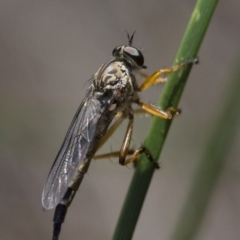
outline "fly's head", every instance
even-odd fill
[[[128,45],[122,45],[118,46],[113,49],[112,54],[115,59],[122,59],[126,61],[132,68],[136,68],[138,69],[142,68],[146,68],[146,66],[144,66],[144,59],[143,55],[140,50],[132,46],[134,35],[136,31],[130,36],[128,32],[127,33],[128,41]]]
[[[122,59],[126,61],[132,68],[146,68],[146,66],[144,66],[144,59],[143,55],[140,50],[130,45],[122,45],[114,48],[112,54],[115,59]]]

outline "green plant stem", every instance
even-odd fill
[[[137,221],[146,195],[154,170],[154,168],[143,154],[138,161],[137,167],[132,180],[118,221],[113,238],[113,240],[129,240],[132,238]],[[215,8],[219,0],[198,0],[195,7],[176,56],[174,64],[196,58],[199,49],[208,26]],[[159,102],[160,109],[165,109],[171,106],[176,108],[179,102],[191,68],[191,65],[170,75],[168,81],[165,86]],[[168,132],[171,122],[154,117],[151,124],[150,129],[145,142],[145,146],[149,149],[154,159],[158,159]]]

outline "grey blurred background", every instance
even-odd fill
[[[143,51],[148,74],[159,68],[171,65],[195,3],[193,0],[171,1],[167,0],[153,1],[61,1],[0,0],[0,9],[0,155],[0,238],[9,240],[18,239],[51,239],[53,211],[43,212],[41,204],[41,194],[48,173],[70,123],[87,89],[86,81],[97,71],[98,67],[110,58],[112,49],[117,45],[127,43],[125,29],[131,33],[137,30],[133,43]],[[189,190],[195,171],[216,116],[221,108],[240,48],[239,12],[240,2],[236,0],[220,1],[199,53],[200,64],[193,68],[180,105],[183,111],[182,115],[174,120],[160,160],[161,170],[155,172],[133,239],[167,239],[175,225],[182,206]],[[133,167],[120,167],[115,159],[110,160],[93,161],[87,174],[70,208],[59,239],[111,239],[127,189],[133,174]],[[198,235],[197,239],[214,240],[239,239],[240,231],[240,192],[239,131],[229,159],[214,191]],[[150,122],[150,117],[136,117],[132,144],[136,147],[143,142]],[[101,152],[107,152],[119,149],[126,127],[125,122]],[[143,101],[156,103],[162,88],[158,86],[141,94]]]

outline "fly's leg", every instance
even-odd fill
[[[118,115],[120,115],[119,119],[117,119],[114,123],[108,130],[102,138],[98,146],[97,150],[99,150],[106,142],[112,135],[123,121],[126,117],[126,114],[124,114],[121,112],[119,112]],[[112,153],[94,156],[93,159],[99,159],[104,158],[115,157],[119,156],[119,152],[114,152],[116,153]],[[136,114],[146,114],[146,111],[144,109],[140,108],[133,111],[135,115]],[[131,154],[130,152],[129,154]],[[112,155],[109,155],[110,154]]]
[[[158,163],[155,161],[150,152],[146,147],[142,146],[141,147],[135,150],[134,153],[131,149],[131,152],[133,152],[131,156],[130,157],[126,159],[126,155],[123,162],[123,164],[119,163],[122,165],[124,165],[124,166],[130,163],[134,163],[143,152],[147,157],[149,161],[153,164],[156,169],[159,169],[160,168]],[[130,154],[130,152],[127,153]]]
[[[133,154],[128,158],[127,159],[127,155],[129,155],[129,149],[130,143],[132,136],[133,126],[134,116],[132,112],[130,112],[128,118],[129,116],[129,121],[124,139],[124,140],[119,153],[119,164],[122,165],[126,165],[137,160],[138,156],[142,153],[145,153],[149,160],[150,161],[153,163],[156,168],[159,168],[158,164],[156,163],[150,153],[145,147],[141,147],[133,152]]]
[[[129,148],[132,135],[134,115],[131,111],[128,116],[129,120],[129,121],[124,139],[122,146],[120,151],[113,152],[94,156],[93,159],[97,160],[101,159],[105,159],[113,157],[119,157],[119,164],[122,165],[126,165],[133,162],[137,160],[137,159],[141,153],[145,153],[150,162],[154,164],[155,168],[159,168],[158,162],[157,164],[154,160],[154,159],[149,151],[146,147],[142,146],[134,151],[135,150],[129,149]],[[165,119],[172,119],[172,118],[175,113],[177,115],[181,112],[171,107],[165,111],[161,110],[157,107],[149,104],[143,103],[139,101],[137,103],[141,108],[134,111],[134,113],[139,114],[146,113],[146,112],[152,115]],[[105,135],[100,142],[98,149],[107,141],[122,122],[126,117],[126,115],[123,115],[111,126]],[[132,155],[130,156],[127,158],[128,155]]]
[[[173,115],[179,115],[181,110],[175,109],[172,107],[169,108],[165,111],[160,109],[156,106],[149,104],[138,101],[137,104],[144,110],[148,113],[152,115],[156,116],[160,118],[166,119],[170,119],[169,120],[173,118]]]
[[[128,116],[129,120],[126,132],[124,138],[124,140],[121,147],[119,154],[119,164],[122,165],[126,165],[127,163],[125,164],[126,157],[128,154],[129,147],[130,145],[130,140],[131,142],[133,128],[134,116],[132,112],[130,112]]]
[[[177,65],[174,66],[170,68],[161,69],[157,71],[150,76],[148,76],[143,73],[141,73],[142,76],[146,78],[146,79],[138,89],[138,91],[143,91],[147,89],[152,86],[152,85],[166,82],[167,78],[165,77],[161,77],[161,75],[166,74],[171,74],[188,65],[197,63],[199,59],[194,59],[187,62]],[[176,109],[172,107],[169,108],[165,111],[160,109],[156,106],[138,101],[137,104],[148,113],[161,118],[166,119],[172,119],[175,114],[177,115],[180,114],[180,110]]]
[[[186,66],[190,64],[193,64],[198,62],[198,60],[196,59],[183,63],[178,65],[176,65],[170,68],[161,69],[155,72],[150,76],[145,75],[144,73],[140,73],[142,76],[146,78],[146,79],[141,85],[138,90],[138,91],[142,91],[147,89],[152,86],[152,85],[166,82],[167,78],[165,77],[160,77],[165,74],[169,74],[173,73]]]
[[[154,165],[156,169],[158,169],[160,168],[158,163],[154,161],[154,159],[151,154],[149,150],[146,147],[142,146],[140,148],[134,151],[133,149],[129,149],[127,153],[127,155],[131,155],[125,162],[123,165],[127,165],[128,163],[135,162],[141,153],[145,153],[145,154],[150,162]],[[116,151],[114,152],[108,153],[95,156],[94,157],[95,160],[106,159],[114,157],[119,157],[120,153],[120,151]]]
[[[121,147],[120,151],[99,155],[94,156],[93,159],[97,160],[102,159],[104,159],[112,157],[119,157],[119,164],[122,165],[126,165],[137,160],[137,159],[141,153],[145,153],[149,160],[151,162],[154,164],[155,168],[159,168],[159,166],[154,160],[152,156],[148,150],[144,147],[143,146],[134,151],[135,150],[129,149],[130,143],[132,137],[133,125],[134,116],[133,112],[130,112],[128,116],[129,120],[129,121],[124,139],[123,143]],[[123,120],[124,120],[125,116],[117,120],[108,131],[105,136],[107,135],[107,139],[102,139],[100,144],[103,145],[102,141],[106,142],[107,140],[113,133]],[[137,109],[136,113],[141,113],[145,112],[141,109]],[[129,158],[126,157],[130,154]]]

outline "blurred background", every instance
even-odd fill
[[[41,205],[41,194],[49,171],[72,119],[88,88],[86,83],[99,67],[111,57],[112,50],[115,46],[127,43],[126,30],[130,33],[136,30],[134,45],[143,51],[148,73],[171,65],[196,1],[191,0],[173,1],[117,1],[60,1],[0,0],[0,144],[0,225],[1,239],[51,239],[53,211],[44,212]],[[133,239],[168,239],[174,227],[187,194],[214,121],[224,102],[227,92],[228,82],[231,78],[240,48],[239,14],[240,2],[236,0],[220,1],[199,52],[200,64],[193,67],[180,104],[183,113],[174,120],[160,159],[161,169],[155,173],[138,222]],[[59,239],[111,239],[126,193],[134,171],[132,167],[120,167],[116,158],[109,160],[93,161],[69,210]],[[239,239],[240,231],[240,192],[239,132],[236,132],[236,140],[232,146],[231,153],[219,180],[216,185],[196,239],[212,240]],[[150,121],[150,117],[136,116],[132,143],[136,148],[144,141]],[[126,127],[125,122],[101,151],[106,152],[119,149]],[[142,100],[156,104],[163,86],[158,86],[141,94]]]

